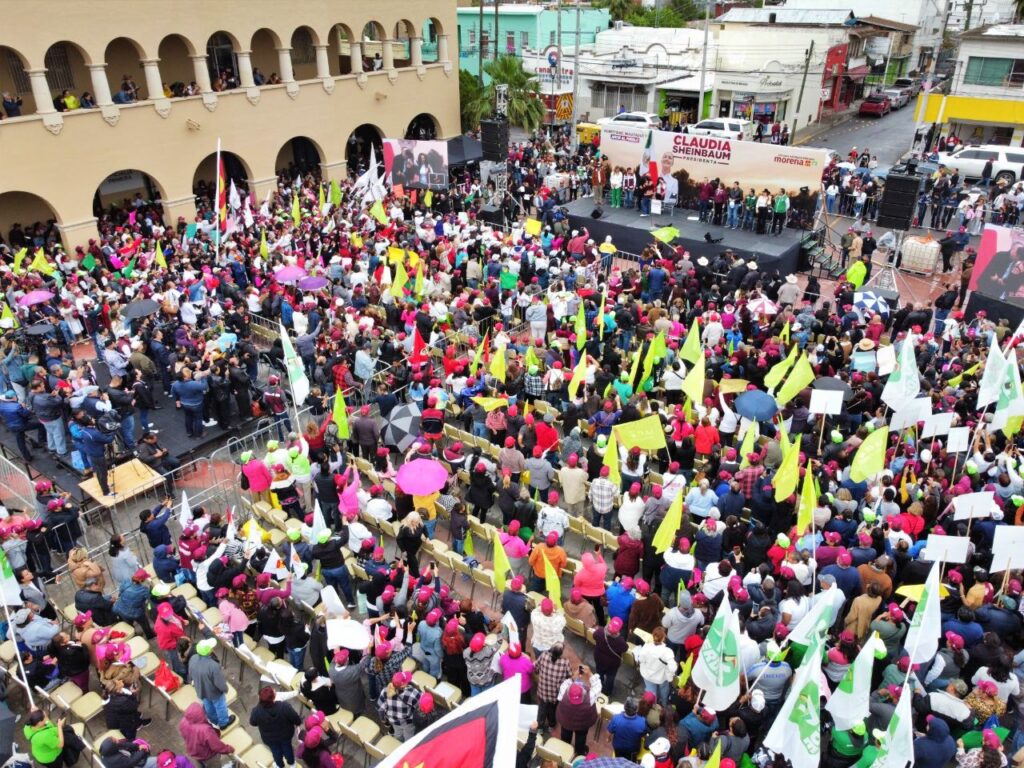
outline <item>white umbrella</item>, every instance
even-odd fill
[[[748,308],[753,315],[774,315],[778,313],[778,306],[765,297],[758,297],[748,302]]]

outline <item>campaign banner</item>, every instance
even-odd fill
[[[1018,306],[1024,306],[1024,231],[999,225],[986,224],[978,247],[976,263],[970,279],[969,288],[994,299],[1010,302]]]
[[[766,188],[773,195],[784,189],[793,197],[805,194],[813,199],[819,192],[822,174],[828,162],[827,150],[796,147],[666,131],[652,131],[636,128],[602,127],[601,151],[613,168],[617,166],[638,168],[641,174],[647,174],[652,163],[656,164],[658,175],[667,181],[666,197],[676,196],[683,204],[696,198],[700,184],[716,179],[727,187],[738,181],[745,193],[752,189],[758,194]]]
[[[391,186],[399,185],[406,189],[423,189],[446,190],[448,186],[448,151],[447,142],[397,139],[384,139],[383,143],[384,165],[385,175],[389,177]]]

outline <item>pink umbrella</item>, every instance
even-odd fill
[[[448,473],[444,466],[435,460],[427,459],[416,459],[402,465],[399,469],[395,478],[396,483],[404,492],[414,495],[428,495],[443,488],[448,480]]]
[[[330,284],[327,278],[320,276],[310,276],[299,279],[298,287],[303,290],[311,291],[320,289]]]
[[[274,274],[276,280],[281,283],[288,283],[295,282],[306,276],[306,272],[303,268],[296,266],[286,266],[276,271]]]
[[[47,302],[54,297],[54,293],[43,290],[36,290],[30,292],[19,298],[17,303],[22,306],[31,306]]]

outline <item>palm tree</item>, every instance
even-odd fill
[[[486,90],[480,83],[477,77],[465,70],[459,70],[459,77],[461,125],[463,132],[475,130],[479,127],[481,119],[491,114],[492,108],[492,101]]]
[[[535,131],[543,122],[546,110],[539,94],[539,85],[537,79],[523,69],[521,59],[511,55],[504,55],[484,64],[484,70],[490,78],[490,84],[485,88],[489,106],[494,104],[494,85],[506,85],[508,104],[507,113],[510,124],[521,127],[530,132]]]
[[[611,18],[616,21],[624,20],[634,11],[638,9],[638,3],[634,0],[603,0],[602,4],[592,3],[596,7],[602,6],[608,8]]]

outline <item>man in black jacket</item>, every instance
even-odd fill
[[[132,451],[136,448],[135,433],[135,401],[133,395],[122,388],[123,379],[116,375],[111,377],[110,383],[104,392],[105,397],[101,396],[101,400],[105,400],[117,413],[121,423],[120,433],[126,450]]]
[[[76,610],[80,613],[90,611],[95,624],[99,626],[111,626],[120,620],[113,609],[114,601],[110,596],[104,595],[100,584],[94,579],[88,579],[82,589],[76,592],[74,601]]]
[[[56,389],[52,392],[47,392],[44,382],[37,380],[31,387],[32,393],[29,398],[30,405],[36,416],[45,428],[47,447],[51,454],[64,456],[68,453],[66,436],[65,413],[65,404],[61,389]]]
[[[319,560],[323,582],[327,585],[341,590],[349,608],[353,608],[355,604],[351,581],[344,559],[342,549],[348,538],[347,528],[343,528],[339,536],[332,537],[330,530],[324,530],[319,533],[316,544],[312,548],[311,555],[314,560]]]

